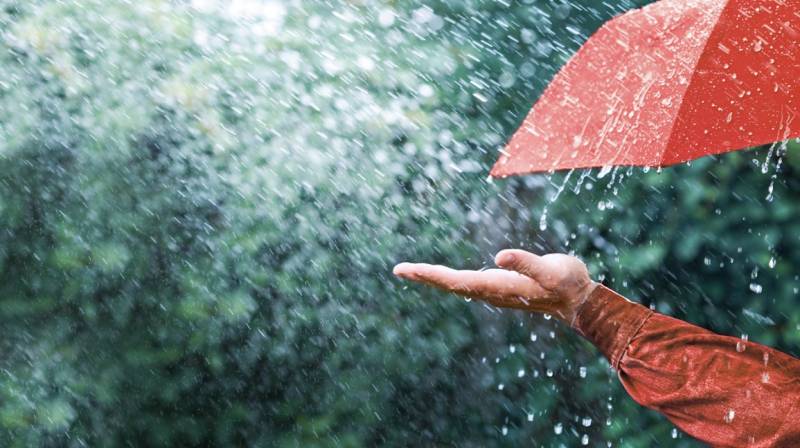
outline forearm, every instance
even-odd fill
[[[687,433],[714,446],[800,446],[800,361],[774,349],[735,338],[718,335],[694,325],[656,313],[643,306],[631,302],[602,286],[597,288],[579,310],[573,326],[579,333],[596,345],[618,372],[623,385],[637,403],[661,412]]]
[[[641,305],[628,300],[602,285],[598,285],[591,293],[584,303],[578,308],[576,316],[572,326],[580,334],[595,345],[609,361],[616,370],[622,357],[630,342],[653,313],[653,311]]]

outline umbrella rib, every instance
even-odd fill
[[[662,149],[662,153],[659,158],[659,165],[663,166],[665,161],[665,155],[668,148],[670,148],[672,142],[675,137],[675,129],[685,105],[686,96],[691,89],[695,81],[697,74],[697,67],[708,49],[709,44],[712,37],[721,25],[720,19],[732,3],[730,0],[725,0],[725,5],[720,10],[714,24],[698,57],[694,64],[686,89],[680,99],[675,119],[672,121],[667,142]],[[681,160],[674,163],[679,163],[684,160]]]

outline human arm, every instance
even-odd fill
[[[483,298],[492,305],[553,314],[595,345],[618,372],[621,382],[633,399],[642,405],[660,412],[686,433],[713,446],[735,447],[800,446],[800,361],[776,350],[736,338],[718,335],[694,325],[656,313],[647,308],[629,301],[611,290],[590,280],[585,267],[579,260],[563,255],[536,256],[522,251],[502,251],[495,260],[504,269],[485,271],[456,271],[439,266],[402,264],[394,269],[398,276],[470,297]]]

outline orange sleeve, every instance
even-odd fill
[[[737,338],[718,335],[688,323],[656,313],[647,308],[632,302],[603,286],[598,286],[581,308],[572,327],[600,350],[616,370],[625,389],[637,403],[662,413],[684,432],[713,446],[726,447],[800,447],[800,360],[765,346]]]

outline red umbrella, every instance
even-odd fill
[[[800,136],[800,123],[792,123],[800,108],[800,0],[662,0],[614,19],[600,28],[556,76],[506,147],[490,174],[501,177],[532,172],[617,165],[663,166],[691,160],[702,156],[776,142]]]

